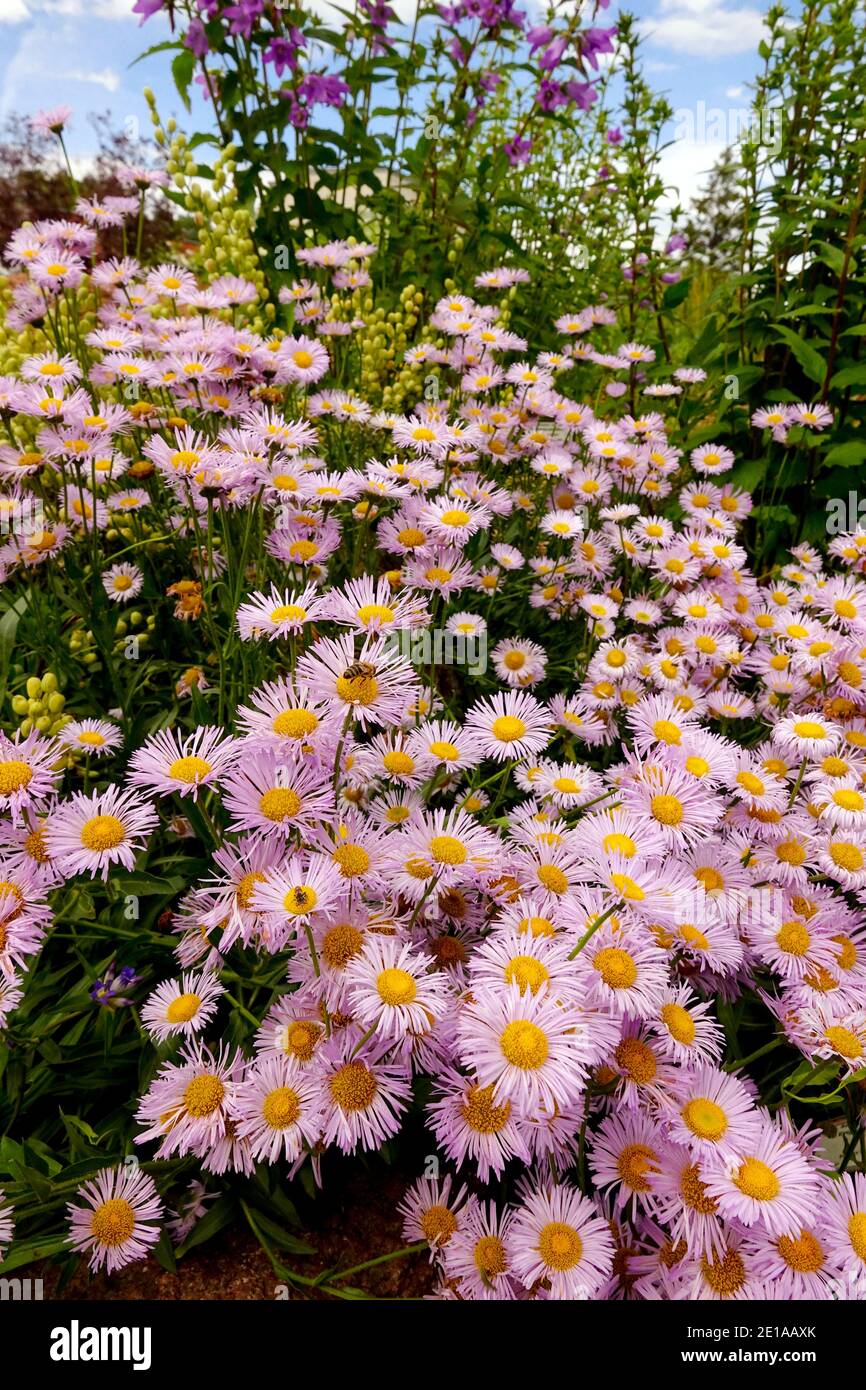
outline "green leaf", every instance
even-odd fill
[[[866,363],[861,363],[846,367],[835,373],[831,380],[830,385],[833,389],[841,390],[850,386],[866,386]]]
[[[194,72],[196,59],[191,49],[183,48],[172,61],[171,67],[175,85],[187,111],[191,111],[191,106],[188,91]]]
[[[776,331],[788,346],[808,377],[817,383],[823,382],[826,371],[826,365],[820,353],[804,338],[793,330],[781,325],[776,325]]]
[[[866,458],[866,440],[849,440],[831,448],[823,458],[823,467],[852,467],[859,466]]]

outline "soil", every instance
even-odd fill
[[[63,1300],[216,1300],[333,1299],[327,1292],[283,1282],[274,1273],[266,1254],[250,1232],[237,1224],[187,1254],[178,1264],[177,1273],[169,1273],[152,1257],[129,1266],[111,1277],[90,1274],[84,1261],[59,1295],[55,1291],[61,1271],[47,1262],[25,1272],[45,1280],[45,1297]],[[317,1250],[315,1255],[281,1254],[281,1262],[304,1276],[314,1278],[324,1270],[346,1269],[401,1248],[405,1243],[397,1207],[406,1190],[406,1179],[384,1173],[347,1175],[323,1201],[317,1201],[315,1228],[296,1233]],[[405,1256],[346,1279],[345,1284],[380,1299],[419,1299],[433,1290],[434,1275],[425,1251]]]

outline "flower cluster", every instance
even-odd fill
[[[839,535],[826,557],[804,544],[770,577],[753,575],[741,533],[753,501],[729,480],[734,455],[710,441],[685,449],[665,404],[702,382],[700,370],[668,370],[643,343],[619,340],[611,309],[590,304],[558,322],[559,346],[539,353],[503,324],[499,307],[455,291],[433,307],[427,335],[406,356],[433,374],[441,390],[400,415],[376,408],[348,385],[341,345],[365,324],[323,315],[325,299],[362,288],[373,246],[337,242],[297,252],[310,276],[283,294],[286,324],[266,338],[249,328],[257,286],[229,275],[202,286],[184,265],[94,261],[98,232],[82,220],[22,228],[6,253],[19,272],[14,311],[45,333],[45,346],[0,383],[5,498],[40,501],[41,522],[9,533],[0,555],[4,584],[43,594],[57,573],[82,576],[105,605],[167,604],[203,657],[163,691],[163,709],[194,699],[195,718],[160,717],[148,730],[78,694],[57,737],[37,726],[0,739],[0,1010],[13,1013],[66,883],[127,873],[161,844],[195,834],[209,859],[174,911],[175,972],[152,989],[139,1015],[155,1045],[175,1044],[138,1102],[136,1139],[156,1161],[191,1155],[215,1178],[269,1164],[326,1178],[326,1150],[373,1151],[398,1134],[422,1076],[425,1120],[450,1175],[413,1184],[404,1206],[407,1239],[430,1241],[444,1298],[614,1298],[835,1297],[866,1270],[866,1179],[833,1173],[819,1132],[767,1107],[740,1056],[726,1055],[725,1015],[743,1000],[760,1005],[768,1048],[793,1048],[843,1086],[866,1056],[866,533]],[[72,1211],[71,1243],[110,1272],[155,1244],[163,1205],[150,1174],[109,1168],[85,1186]],[[279,966],[281,982],[244,1049],[226,1024],[226,969],[240,979],[262,958]],[[491,651],[475,676],[436,657],[443,635]],[[84,287],[98,310],[64,342],[59,307]],[[755,427],[821,429],[825,410],[805,403]],[[479,278],[476,294],[510,292],[527,274],[500,267]],[[604,374],[591,406],[560,387],[590,372]]]

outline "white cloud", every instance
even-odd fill
[[[104,87],[108,92],[115,92],[120,86],[120,76],[112,69],[107,67],[100,71],[89,71],[78,69],[61,72],[60,77],[83,83],[87,83]]]
[[[725,92],[725,96],[729,99],[734,100],[738,99],[744,94],[744,89],[742,85],[728,87]]]
[[[133,0],[0,0],[0,23],[21,23],[43,15],[59,17],[80,17],[103,20],[137,20],[138,16],[132,13]]]
[[[665,149],[661,157],[661,175],[666,183],[679,193],[679,199],[669,193],[666,202],[669,207],[678,201],[686,209],[705,184],[711,168],[724,151],[725,143],[721,141],[679,139]]]
[[[642,26],[644,34],[658,47],[705,58],[725,56],[754,50],[766,31],[762,11],[749,7],[740,9],[720,7],[711,0],[660,0],[658,15],[644,20]]]
[[[18,23],[29,18],[29,12],[24,0],[0,0],[0,23]]]

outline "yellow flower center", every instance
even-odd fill
[[[290,916],[306,915],[314,909],[318,900],[318,896],[315,890],[308,885],[298,885],[289,889],[284,896],[283,902],[284,908]]]
[[[507,1061],[513,1066],[521,1070],[536,1070],[544,1065],[549,1055],[549,1047],[547,1037],[542,1029],[528,1020],[518,1019],[508,1024],[500,1037],[500,1047]]]
[[[442,864],[448,864],[455,865],[464,863],[467,857],[466,847],[455,836],[441,835],[433,838],[430,843],[430,853],[435,862]]]
[[[696,1025],[689,1011],[680,1005],[673,1003],[666,1003],[661,1010],[661,1017],[672,1038],[683,1045],[689,1046],[694,1040],[696,1032]]]
[[[491,730],[494,737],[501,742],[512,742],[523,737],[526,731],[526,725],[522,720],[514,716],[500,716],[493,723]]]
[[[379,692],[379,684],[374,675],[359,674],[348,678],[341,676],[336,680],[336,693],[344,702],[366,706],[372,704],[376,699]]]
[[[135,1227],[135,1214],[132,1205],[123,1198],[110,1198],[93,1211],[91,1218],[91,1231],[98,1244],[104,1247],[115,1248],[123,1245],[132,1237]]]
[[[205,1118],[215,1113],[222,1103],[225,1093],[225,1088],[220,1078],[216,1075],[207,1073],[193,1078],[188,1084],[184,1093],[184,1107],[188,1115],[194,1118]]]
[[[533,956],[519,955],[510,959],[505,968],[504,976],[507,983],[518,983],[522,995],[528,990],[534,995],[550,978],[549,972],[544,964]]]
[[[593,958],[593,966],[606,984],[613,989],[629,988],[635,983],[638,973],[636,964],[631,955],[621,948],[605,947],[598,951]]]
[[[734,1176],[734,1184],[744,1195],[759,1201],[771,1201],[778,1195],[781,1185],[776,1173],[763,1161],[753,1156],[747,1156]]]
[[[657,794],[651,798],[651,811],[654,818],[662,824],[670,826],[677,826],[682,820],[684,812],[682,804],[678,798],[671,794]]]
[[[268,790],[260,797],[259,808],[261,812],[268,820],[277,823],[296,816],[301,807],[301,799],[293,789],[276,787]]]
[[[330,1092],[335,1103],[344,1111],[356,1112],[368,1109],[374,1102],[378,1089],[376,1078],[367,1066],[359,1060],[350,1060],[339,1068],[330,1079]]]
[[[706,1097],[696,1097],[687,1102],[681,1113],[687,1128],[698,1137],[715,1143],[723,1137],[728,1127],[728,1120],[724,1111],[717,1103]]]
[[[339,866],[342,877],[349,878],[364,874],[369,869],[371,861],[369,853],[362,846],[355,844],[345,844],[336,848],[332,855],[332,859]]]
[[[168,770],[168,775],[174,779],[187,784],[197,784],[212,771],[211,765],[202,758],[195,755],[179,758],[172,763]]]
[[[841,1026],[831,1026],[825,1030],[825,1038],[836,1053],[849,1060],[859,1059],[863,1054],[863,1046],[859,1038],[850,1030]]]
[[[202,1003],[201,999],[196,993],[183,993],[170,1002],[166,1011],[166,1019],[169,1023],[176,1024],[189,1022],[197,1015]]]
[[[13,759],[0,762],[0,795],[9,796],[27,787],[32,779],[34,770],[22,760]]]
[[[295,1123],[301,1112],[300,1098],[292,1088],[284,1086],[273,1089],[265,1096],[262,1106],[262,1116],[269,1128],[279,1130],[285,1129]]]
[[[383,1002],[391,1006],[409,1005],[413,1002],[417,994],[417,986],[416,982],[410,973],[400,968],[393,967],[386,969],[379,973],[376,983],[377,990]]]
[[[121,820],[112,815],[98,815],[87,820],[81,828],[80,837],[82,845],[89,850],[97,852],[115,848],[123,842],[126,836],[125,828]]]
[[[276,734],[293,739],[300,739],[315,731],[319,724],[318,716],[311,710],[301,708],[282,711],[273,721],[273,730]]]
[[[781,1236],[776,1243],[779,1253],[787,1265],[796,1272],[806,1274],[815,1273],[821,1270],[825,1262],[824,1252],[818,1239],[810,1232],[803,1228],[799,1237]]]
[[[558,896],[563,895],[569,887],[567,875],[560,869],[553,864],[540,864],[537,870],[537,878],[544,888]]]
[[[549,1268],[558,1272],[563,1272],[573,1269],[581,1260],[583,1249],[581,1237],[574,1228],[564,1222],[552,1222],[545,1225],[539,1233],[539,1254],[544,1264]]]

